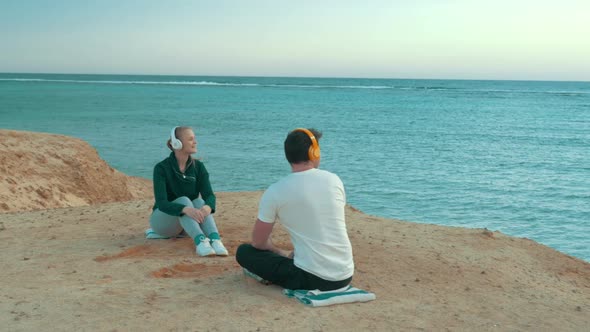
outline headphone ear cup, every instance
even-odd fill
[[[321,155],[319,147],[319,145],[317,149],[312,146],[311,145],[308,152],[308,156],[311,161],[315,161],[320,159],[320,155]]]
[[[171,145],[174,150],[178,150],[182,149],[183,146],[181,141],[176,138],[175,131],[177,127],[174,127],[171,131],[170,137]]]
[[[175,138],[174,137],[171,141],[171,146],[172,144],[173,149],[178,150],[182,149],[182,145],[183,146],[181,141]]]

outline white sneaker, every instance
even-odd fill
[[[216,255],[221,256],[228,256],[228,252],[227,250],[219,239],[215,239],[211,241],[211,246],[214,250]]]
[[[196,253],[200,256],[209,256],[214,255],[216,254],[215,250],[211,247],[210,242],[208,238],[204,238],[199,244],[196,248]]]

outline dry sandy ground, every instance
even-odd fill
[[[311,309],[283,295],[277,286],[264,286],[244,277],[233,256],[238,245],[248,240],[255,216],[260,192],[218,193],[217,222],[230,253],[229,257],[202,258],[196,255],[190,239],[146,240],[143,233],[147,226],[152,201],[148,182],[128,187],[129,195],[141,193],[145,196],[98,203],[85,196],[94,190],[66,189],[66,183],[52,182],[51,169],[32,175],[19,166],[8,169],[2,158],[0,194],[15,188],[8,178],[23,188],[32,188],[44,179],[51,188],[62,185],[64,197],[79,195],[81,199],[36,207],[35,211],[16,210],[13,206],[29,193],[16,190],[5,202],[10,212],[0,213],[0,246],[2,250],[0,281],[0,329],[8,331],[54,330],[91,331],[302,331],[378,330],[475,331],[587,331],[590,324],[590,264],[531,241],[481,229],[466,229],[412,223],[370,216],[351,208],[347,209],[348,228],[354,251],[356,268],[353,285],[376,293],[377,301]],[[81,141],[60,136],[86,163],[76,164],[70,175],[80,171],[87,173],[103,167],[94,150]],[[124,183],[121,178],[103,176],[100,191]],[[56,148],[54,157],[43,152],[43,144],[38,145],[49,166],[64,158]],[[289,239],[279,226],[274,240],[288,249]],[[12,148],[5,138],[6,131],[0,131],[1,156]],[[34,156],[22,145],[25,165]],[[56,136],[39,134],[44,141]]]

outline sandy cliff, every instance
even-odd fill
[[[127,201],[138,198],[146,198],[152,195],[149,180],[127,176],[109,166],[104,160],[100,159],[95,149],[82,140],[65,136],[30,132],[0,130],[0,213],[4,212],[25,211],[65,207],[81,206],[111,202]]]
[[[150,184],[145,181],[128,177],[112,169],[83,141],[62,136],[0,130],[0,226],[1,266],[0,285],[0,326],[7,331],[54,330],[157,331],[362,331],[366,330],[489,331],[586,331],[590,323],[590,264],[531,241],[481,229],[466,229],[412,223],[370,216],[349,207],[346,212],[348,228],[354,251],[356,267],[353,285],[376,293],[377,301],[311,309],[283,296],[277,286],[264,286],[244,277],[233,256],[238,245],[248,240],[261,192],[218,193],[218,211],[215,217],[230,253],[230,257],[198,258],[189,239],[167,240],[146,240],[143,235],[152,203]],[[288,237],[279,225],[275,241],[288,248]]]

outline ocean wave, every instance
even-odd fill
[[[119,84],[142,85],[185,85],[208,86],[225,86],[248,87],[277,87],[281,88],[285,87],[290,88],[326,88],[349,89],[394,89],[394,86],[374,86],[352,85],[316,85],[294,84],[270,84],[248,83],[215,82],[209,81],[125,81],[103,80],[82,80],[60,79],[27,78],[26,78],[0,78],[0,81],[31,82],[42,82],[65,83],[99,84]]]
[[[253,83],[224,83],[205,81],[125,81],[103,80],[80,80],[58,79],[25,78],[0,78],[0,81],[34,82],[42,82],[65,83],[99,84],[119,84],[142,85],[187,85],[232,86],[259,86],[259,84]]]
[[[109,84],[132,85],[163,85],[186,86],[208,86],[231,87],[251,87],[284,88],[319,89],[361,89],[390,90],[431,91],[455,91],[461,93],[471,93],[494,94],[501,93],[548,94],[564,96],[585,96],[590,95],[590,91],[578,91],[532,90],[506,89],[472,89],[468,87],[456,87],[432,85],[400,86],[402,85],[337,85],[307,84],[275,83],[271,84],[257,83],[235,82],[195,81],[153,81],[131,80],[87,80],[65,79],[35,78],[0,78],[0,81],[27,82],[37,83],[42,82],[90,84]]]
[[[217,82],[209,81],[129,81],[107,80],[84,80],[62,79],[26,78],[0,78],[0,81],[29,82],[42,82],[65,83],[98,84],[118,84],[141,85],[179,85],[202,86],[224,86],[247,87],[293,88],[314,89],[371,89],[382,90],[387,89],[410,90],[462,90],[461,88],[457,88],[434,86],[403,86],[381,85],[328,85],[306,84],[282,84],[278,83],[272,84],[248,83]]]
[[[545,90],[547,91],[541,90],[529,90],[507,89],[469,89],[470,92],[483,93],[511,93],[534,94],[549,94],[553,95],[574,96],[586,95],[590,94],[590,91],[563,91]]]

